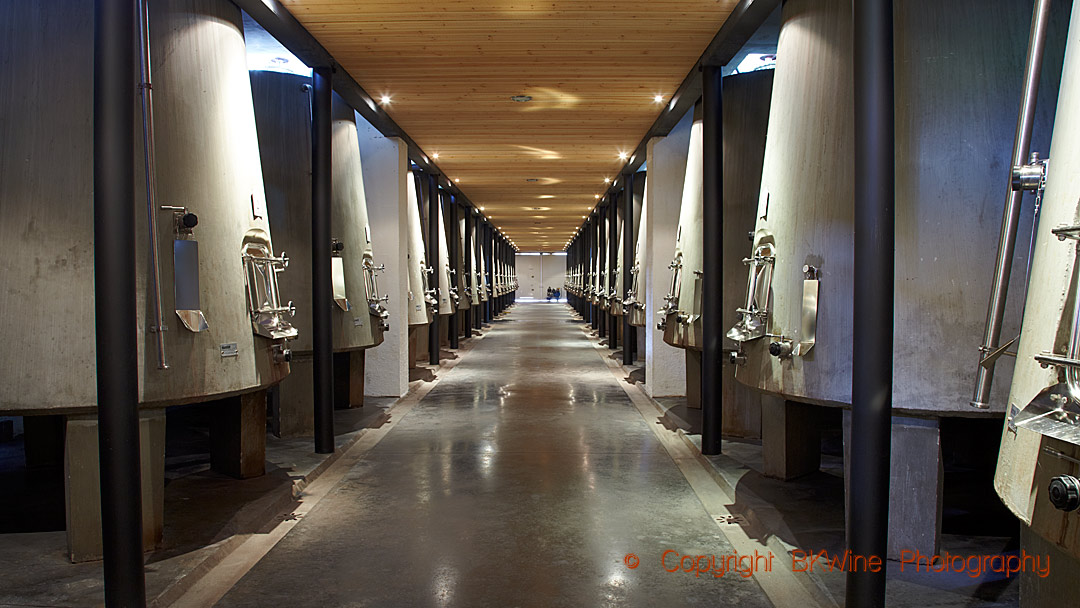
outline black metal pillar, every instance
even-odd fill
[[[428,218],[428,234],[427,257],[429,264],[436,271],[431,273],[430,288],[434,289],[435,298],[438,302],[437,309],[429,328],[429,364],[438,366],[440,358],[440,334],[441,302],[440,277],[443,271],[440,258],[439,199],[437,176],[433,174],[426,174],[426,183]]]
[[[459,239],[458,216],[457,204],[452,195],[446,194],[444,195],[448,237],[448,250],[450,259],[451,275],[451,288],[458,288],[459,298],[467,296],[459,292],[463,282],[461,281],[463,269],[458,266]],[[450,316],[448,333],[449,347],[456,350],[459,346],[460,317],[457,303],[452,303],[454,310]]]
[[[601,209],[598,218],[597,232],[598,238],[597,237],[598,272],[602,273],[602,277],[606,280],[607,272],[607,228],[608,206],[605,204]],[[602,338],[606,337],[607,331],[607,315],[602,306],[602,291],[604,288],[605,280],[600,280],[599,285],[600,289],[597,295],[597,302],[594,306],[598,327],[598,337]]]
[[[313,69],[312,120],[312,201],[311,224],[313,374],[315,451],[321,454],[334,452],[332,320],[332,278],[330,248],[331,243],[332,135],[331,114],[332,92],[332,67],[317,67]]]
[[[608,283],[608,304],[606,311],[609,338],[608,345],[610,349],[614,350],[618,348],[619,340],[618,332],[620,323],[612,308],[613,295],[617,293],[619,288],[616,284],[618,277],[618,254],[619,228],[621,220],[619,210],[620,194],[617,192],[612,195],[609,205],[608,247],[607,251]]]
[[[623,274],[623,284],[618,286],[624,302],[632,288],[633,280],[632,270],[634,262],[634,239],[636,235],[635,216],[635,174],[631,173],[625,176],[623,208],[623,240],[624,244],[622,260]],[[634,342],[633,337],[636,333],[636,329],[630,324],[631,318],[630,310],[624,308],[623,323],[623,365],[630,365],[634,364]]]
[[[884,557],[887,552],[892,402],[895,193],[893,10],[892,0],[854,0],[853,20],[855,167],[853,345],[850,487],[854,490],[849,496],[848,547],[855,555]],[[853,608],[885,607],[886,573],[883,567],[879,572],[855,568],[846,575],[846,605]]]
[[[702,428],[702,453],[710,456],[721,453],[722,417],[722,340],[723,232],[723,142],[722,75],[720,66],[704,66],[702,75],[703,87],[702,105],[703,117],[703,212],[702,325],[703,343],[701,379]]]
[[[128,0],[99,0],[95,1],[94,29],[94,241],[96,361],[102,534],[105,604],[111,607],[146,606],[142,542],[142,523],[138,385],[136,279],[134,172],[134,126],[136,2]]]

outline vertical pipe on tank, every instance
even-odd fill
[[[703,190],[702,227],[704,236],[702,266],[702,333],[703,337],[701,366],[702,453],[706,455],[721,454],[722,442],[722,343],[723,229],[723,148],[722,73],[720,66],[702,66],[703,154]]]
[[[623,284],[616,286],[624,301],[628,299],[627,294],[632,288],[633,275],[630,271],[633,265],[634,252],[632,236],[637,233],[634,224],[634,184],[635,174],[631,172],[625,175],[625,181],[623,205],[623,257],[621,261],[623,272]],[[630,324],[631,314],[629,310],[624,308],[623,321],[623,365],[630,365],[634,363],[633,342],[632,337],[636,331]]]
[[[94,69],[94,164],[93,168],[96,361],[104,585],[106,606],[145,606],[145,587],[143,561],[140,450],[138,403],[138,373],[136,321],[135,202],[132,187],[134,180],[134,120],[131,96],[135,66],[135,4],[129,0],[97,0],[95,4]]]
[[[164,339],[165,325],[162,310],[160,291],[160,271],[158,245],[156,179],[156,154],[155,150],[149,27],[149,12],[147,0],[139,0],[138,5],[139,16],[140,84],[144,154],[144,167],[146,190],[147,221],[149,240],[149,260],[150,280],[149,293],[155,317],[150,325],[150,331],[154,333],[157,352],[158,369],[168,369]]]
[[[1014,139],[1012,162],[1010,168],[1008,192],[1005,204],[983,340],[979,349],[980,358],[971,406],[984,409],[989,407],[989,399],[994,370],[994,361],[986,361],[986,357],[998,348],[1007,299],[1016,239],[1021,212],[1023,191],[1012,189],[1012,168],[1026,163],[1028,158],[1035,116],[1039,83],[1047,30],[1049,26],[1050,0],[1036,0],[1033,11],[1021,102]]]
[[[887,551],[892,401],[895,193],[893,0],[855,0],[853,7],[854,126],[855,130],[852,407],[850,487],[858,490],[849,494],[850,518],[847,524],[848,547],[855,555],[884,557]],[[878,573],[868,569],[850,570],[846,582],[846,606],[857,608],[885,606],[886,574],[883,567]]]
[[[313,74],[312,113],[312,211],[311,215],[312,279],[312,309],[315,452],[321,454],[332,453],[334,449],[333,394],[332,312],[333,296],[330,248],[331,240],[331,226],[332,172],[331,143],[332,67],[314,67]]]

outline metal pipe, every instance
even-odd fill
[[[333,292],[330,248],[331,244],[332,144],[332,67],[314,67],[313,74],[312,115],[312,202],[311,225],[313,374],[315,452],[322,454],[333,453],[335,449],[333,410],[333,344],[332,321]]]
[[[1008,168],[1007,195],[1004,209],[984,334],[979,350],[980,360],[977,369],[975,387],[970,406],[981,409],[988,408],[995,363],[984,359],[998,347],[1007,300],[1017,232],[1021,213],[1023,191],[1012,189],[1012,168],[1026,163],[1029,155],[1046,35],[1049,25],[1051,0],[1036,0],[1033,11],[1024,79],[1023,90],[1014,139],[1012,162]]]
[[[160,273],[158,245],[156,179],[156,158],[154,132],[149,23],[149,10],[147,0],[138,0],[140,44],[140,84],[144,153],[144,164],[149,245],[150,287],[149,294],[155,317],[148,329],[155,335],[157,353],[158,369],[168,369],[164,339],[164,333],[167,329],[163,316],[160,292]]]
[[[627,295],[633,288],[633,276],[631,272],[634,262],[634,253],[633,242],[637,231],[634,225],[635,173],[630,173],[625,176],[623,215],[623,255],[622,259],[623,273],[623,284],[617,287],[625,300],[629,299]],[[631,311],[624,309],[623,319],[623,365],[630,365],[634,364],[634,346],[632,337],[637,333],[631,323]]]
[[[722,73],[720,66],[704,66],[702,70],[703,154],[703,217],[702,304],[702,327],[703,345],[700,376],[702,408],[702,454],[714,455],[722,452],[722,368],[723,258],[723,138]]]
[[[853,7],[854,132],[855,136],[852,407],[850,480],[849,513],[847,524],[848,548],[857,556],[885,556],[887,552],[890,473],[892,394],[895,231],[895,164],[893,0],[855,0]],[[846,579],[846,605],[851,608],[884,607],[887,575],[883,567],[878,573],[868,569],[851,569]]]
[[[123,0],[96,0],[94,16],[94,80],[93,95],[94,141],[93,184],[94,200],[94,263],[97,401],[104,584],[106,606],[115,607],[146,606],[142,544],[142,505],[138,400],[137,316],[136,295],[134,166],[134,120],[131,96],[135,66],[135,3]]]
[[[440,340],[441,306],[440,276],[443,271],[440,258],[439,203],[437,181],[437,175],[427,173],[428,238],[428,259],[433,260],[432,265],[436,270],[432,274],[432,280],[431,287],[435,290],[436,298],[439,302],[438,309],[429,328],[429,364],[437,366],[440,361]]]

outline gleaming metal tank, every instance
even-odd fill
[[[703,186],[703,122],[695,117],[691,130],[673,260],[671,264],[672,282],[664,308],[659,313],[666,343],[676,347],[698,350],[702,348],[701,300]]]
[[[293,321],[302,333],[292,346],[298,354],[312,351],[311,248],[311,162],[310,77],[264,70],[250,73],[255,100],[255,113],[268,193],[267,202],[271,226],[275,232],[278,246],[290,256],[290,268],[280,279],[282,289],[291,294],[297,311]],[[332,191],[331,210],[332,242],[324,245],[325,256],[332,259],[334,284],[333,345],[335,351],[342,352],[375,346],[383,341],[382,317],[369,306],[379,295],[370,292],[369,281],[373,272],[365,268],[374,265],[354,111],[335,93],[332,104]]]
[[[452,282],[452,269],[450,262],[445,216],[446,205],[442,205],[438,218],[439,248],[439,267],[441,274],[439,280],[439,315],[452,315],[456,309],[459,296],[459,292]]]
[[[223,0],[158,0],[149,4],[156,140],[158,205],[185,207],[199,218],[191,233],[177,236],[175,211],[154,210],[159,239],[151,245],[147,234],[144,171],[136,170],[137,286],[139,351],[140,399],[143,404],[175,404],[246,392],[271,385],[289,373],[288,363],[275,363],[275,340],[255,335],[247,295],[244,258],[245,240],[273,256],[269,224],[261,212],[264,197],[240,9]],[[3,0],[0,8],[0,137],[0,274],[6,287],[0,294],[3,333],[12,346],[0,384],[0,410],[21,414],[74,412],[96,406],[93,264],[92,149],[93,3],[73,0],[34,2]],[[152,245],[159,251],[160,295],[165,324],[164,343],[168,369],[158,369],[154,314],[150,297],[148,251]],[[136,158],[142,159],[142,129],[136,128]],[[138,96],[133,73],[131,103],[136,108]],[[194,325],[188,330],[181,315]]]
[[[427,325],[431,322],[437,306],[434,294],[429,292],[428,273],[429,267],[426,252],[423,227],[421,221],[417,182],[418,176],[411,171],[407,181],[407,214],[408,246],[407,252],[409,299],[407,306],[409,326]]]
[[[896,249],[893,404],[897,411],[974,415],[985,412],[969,406],[972,366],[982,334],[1002,205],[1008,183],[1012,137],[1019,105],[1031,4],[1006,0],[951,0],[897,3],[895,20],[896,196]],[[852,290],[852,286],[854,153],[851,60],[851,3],[844,0],[790,0],[784,4],[754,242],[743,249],[762,272],[751,315],[763,321],[759,337],[742,342],[747,364],[738,367],[737,378],[747,385],[795,400],[826,405],[845,405],[851,400]],[[1040,99],[1033,150],[1045,150],[1057,79],[1048,56]],[[1023,293],[1026,248],[1019,246],[1010,294]],[[1011,299],[1003,336],[1016,336],[1020,297]],[[997,383],[992,412],[1002,412],[1006,382]],[[1027,243],[1032,218],[1028,207],[1017,242]],[[1008,377],[1008,362],[999,359],[998,377]],[[745,318],[734,333],[753,334]],[[745,269],[742,296],[747,294]]]
[[[1077,340],[1073,333],[1077,330],[1078,242],[1080,218],[1080,37],[1080,4],[1074,4],[1049,157],[1044,197],[1031,264],[1031,273],[1011,388],[1005,375],[999,373],[997,386],[1008,387],[1008,416],[1004,425],[994,484],[1000,498],[1016,516],[1047,541],[1076,558],[1080,558],[1080,538],[1076,513],[1055,509],[1047,494],[1051,479],[1062,474],[1077,477],[1080,458],[1080,403],[1075,365],[1041,366],[1048,356],[1077,360]],[[1077,564],[1056,563],[1053,574],[1075,580]],[[1047,413],[1061,407],[1061,413]]]

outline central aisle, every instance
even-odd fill
[[[665,571],[660,560],[667,549],[690,555],[725,555],[734,552],[675,465],[564,304],[542,303],[518,304],[411,410],[298,525],[222,599],[220,606],[312,606],[431,607],[532,606],[770,606],[756,581],[730,573],[723,578]],[[641,564],[631,570],[623,561],[628,552],[637,555]]]

